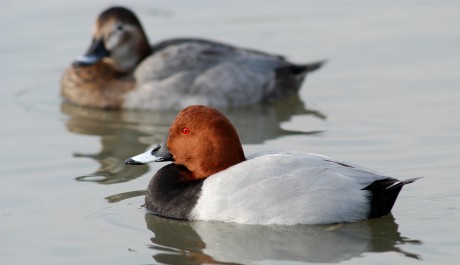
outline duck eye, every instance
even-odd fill
[[[119,31],[123,30],[123,25],[121,24],[119,24],[118,23],[117,28]]]
[[[190,129],[186,127],[185,126],[182,130],[182,134],[189,134],[190,133]]]

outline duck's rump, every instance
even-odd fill
[[[260,153],[252,156],[246,161],[214,175],[204,181],[199,198],[191,214],[190,219],[209,220],[254,224],[320,224],[340,222],[351,222],[379,216],[389,213],[396,197],[403,184],[399,185],[399,189],[390,190],[391,196],[385,196],[385,200],[373,200],[374,195],[379,196],[386,193],[383,184],[392,185],[398,181],[371,170],[319,155],[295,152],[285,153],[275,153]],[[373,189],[376,184],[379,188]],[[377,211],[372,207],[378,207]]]

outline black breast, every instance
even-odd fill
[[[201,192],[203,180],[191,181],[184,181],[189,174],[189,171],[184,167],[173,164],[169,164],[159,170],[151,180],[147,189],[145,199],[147,209],[160,216],[179,219],[190,219],[190,213],[196,204]]]

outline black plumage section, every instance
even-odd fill
[[[292,64],[286,67],[292,74],[303,74],[305,73],[314,71],[322,67],[325,63],[325,61],[320,61],[316,62],[307,64],[300,65]]]
[[[147,209],[160,216],[179,219],[190,219],[190,213],[196,204],[201,192],[203,180],[188,181],[189,172],[185,167],[174,164],[169,164],[158,171],[151,180],[147,189],[145,199]]]
[[[326,159],[323,161],[325,161],[333,163],[346,167],[353,168],[353,166],[346,164],[342,162],[334,161]]]
[[[267,96],[267,100],[275,99],[284,98],[288,96],[294,95],[298,92],[305,77],[308,73],[316,70],[320,68],[325,62],[325,61],[314,62],[314,63],[299,65],[286,62],[286,64],[276,69],[275,74],[275,78],[276,82],[275,89]]]
[[[403,186],[410,183],[414,182],[417,178],[410,179],[403,181],[398,180],[393,178],[387,178],[380,180],[376,181],[364,188],[363,190],[367,190],[371,192],[370,200],[371,204],[371,209],[368,217],[373,218],[380,217],[389,214]]]

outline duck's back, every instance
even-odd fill
[[[321,63],[317,63],[314,67],[298,66],[286,61],[283,57],[246,49],[242,49],[220,43],[198,39],[172,39],[153,46],[153,53],[140,64],[136,70],[137,89],[128,94],[125,104],[127,108],[143,106],[147,108],[172,108],[162,105],[171,105],[179,109],[188,105],[197,104],[220,107],[224,107],[245,105],[291,95],[297,92],[307,72],[320,67]]]
[[[364,189],[375,181],[389,178],[380,174],[358,166],[344,163],[323,156],[305,153],[291,152],[289,153],[261,153],[251,157],[246,161],[214,175],[206,180],[203,185],[200,197],[192,213],[194,219],[209,220],[255,224],[316,224],[357,221],[368,218],[371,210],[371,191]]]

